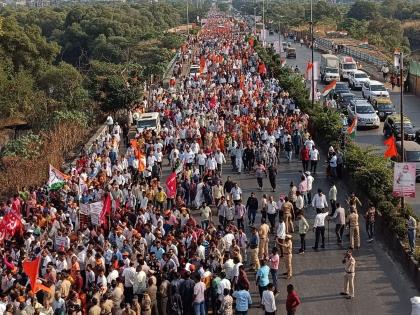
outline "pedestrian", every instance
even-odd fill
[[[318,250],[318,246],[321,237],[321,248],[325,248],[325,220],[328,215],[328,211],[324,212],[322,212],[323,210],[319,208],[316,209],[317,215],[316,213],[313,229],[315,233],[315,244],[313,248],[314,250]]]
[[[308,202],[306,203],[311,204],[312,202],[312,191],[314,179],[310,171],[306,171],[304,174],[306,178],[307,184],[307,192]]]
[[[357,206],[362,207],[362,204],[358,197],[356,196],[354,192],[352,192],[350,196],[347,200],[347,202],[349,206],[354,206],[357,213]]]
[[[257,270],[256,277],[256,284],[258,287],[260,298],[262,298],[263,292],[266,290],[269,283],[269,279],[270,269],[266,264],[266,260],[261,258],[260,263],[261,267]]]
[[[292,158],[293,149],[293,145],[290,136],[289,135],[285,143],[284,144],[284,149],[286,156],[286,158],[288,162],[291,162]]]
[[[353,248],[359,249],[360,247],[360,242],[359,221],[359,217],[354,206],[350,206],[350,213],[347,218],[346,221],[349,227],[350,233],[350,249],[355,249]]]
[[[248,311],[252,304],[252,299],[250,294],[248,290],[239,285],[237,290],[233,292],[232,297],[235,298],[236,305],[235,310],[236,308],[236,315],[247,315]]]
[[[265,194],[263,194],[261,201],[261,206],[262,204],[261,211],[261,215],[262,219],[267,219],[267,212],[268,204],[267,195]]]
[[[298,307],[301,303],[300,297],[298,295],[294,289],[294,287],[292,284],[288,284],[287,287],[287,293],[288,293],[286,301],[286,307],[287,315],[293,315],[295,314]]]
[[[267,174],[265,167],[261,162],[257,162],[257,166],[255,168],[255,175],[256,173],[257,182],[259,190],[262,190],[263,188],[263,176]]]
[[[304,253],[306,249],[306,242],[305,240],[306,234],[310,227],[304,215],[302,210],[301,212],[299,212],[297,217],[298,223],[298,229],[300,237],[301,243],[301,245],[299,251],[300,254],[304,254]]]
[[[336,152],[332,152],[329,161],[329,177],[336,178],[337,178],[337,157]]]
[[[298,159],[299,157],[300,151],[300,147],[302,143],[302,138],[301,134],[298,129],[295,129],[295,130],[292,135],[292,139],[293,145],[295,151],[295,155]]]
[[[239,228],[237,233],[236,234],[235,238],[236,242],[240,249],[240,253],[242,257],[242,262],[243,264],[247,263],[247,252],[246,250],[248,246],[248,240],[246,234],[243,230],[242,228]]]
[[[210,222],[212,222],[212,213],[211,208],[205,203],[207,202],[203,202],[199,210],[200,212],[201,221],[201,225],[204,230],[206,230],[209,225]]]
[[[312,200],[312,208],[313,206],[316,210],[320,209],[322,213],[324,209],[328,207],[328,204],[326,198],[321,189],[318,189],[318,194],[315,195]]]
[[[267,286],[267,290],[264,291],[262,295],[261,303],[264,309],[265,313],[265,315],[275,315],[277,310],[274,292],[274,285],[270,282]]]
[[[308,170],[310,158],[310,151],[306,145],[304,145],[301,150],[300,155],[300,156],[302,163],[303,172],[309,171]]]
[[[277,280],[278,270],[279,266],[280,258],[278,254],[278,250],[277,247],[273,247],[273,248],[269,257],[270,267],[270,273],[272,277],[272,282],[274,286],[275,290],[275,293],[277,293]]]
[[[274,164],[271,164],[268,168],[268,175],[271,187],[272,187],[272,192],[275,192],[276,188],[276,181],[277,169]]]
[[[391,91],[393,91],[397,83],[397,80],[395,74],[393,74],[395,73],[391,74],[390,79],[391,87]]]
[[[415,244],[416,239],[417,223],[416,219],[414,217],[407,213],[406,216],[407,223],[406,221],[406,223],[408,240],[409,241],[410,253],[411,255],[414,254],[416,247],[416,242]]]
[[[258,200],[255,196],[254,192],[251,192],[251,194],[247,201],[246,206],[246,211],[248,215],[248,224],[251,225],[249,226],[254,225],[256,216],[258,209]]]
[[[309,203],[308,198],[308,180],[306,176],[302,174],[301,176],[301,180],[298,186],[298,190],[302,196],[304,202],[304,206],[305,206]]]
[[[221,304],[221,306],[218,313],[221,315],[233,315],[233,299],[231,295],[230,294],[230,290],[226,288],[223,291],[223,298]]]
[[[337,201],[336,206],[336,210],[331,218],[335,220],[336,224],[335,231],[337,239],[337,245],[338,243],[341,247],[343,243],[343,236],[345,225],[346,220],[345,215],[345,210]]]
[[[206,285],[202,282],[199,274],[197,274],[194,278],[195,283],[194,288],[194,295],[193,304],[195,315],[205,315],[205,295]]]
[[[285,201],[282,206],[281,210],[283,214],[283,218],[285,223],[286,229],[286,233],[293,233],[294,231],[293,222],[294,208],[292,203],[290,202],[288,197],[285,197],[284,199]]]
[[[238,229],[242,228],[243,230],[244,226],[244,220],[246,213],[246,207],[243,205],[241,200],[239,200],[235,207],[235,216],[237,223],[237,225]]]
[[[268,219],[270,223],[270,229],[274,234],[275,230],[277,213],[277,203],[274,201],[273,196],[269,196],[269,199],[267,205],[267,213]]]
[[[329,191],[329,199],[331,207],[331,216],[333,216],[336,209],[337,195],[337,189],[334,182],[331,182],[330,188]]]
[[[259,258],[262,259],[266,258],[268,255],[268,237],[270,229],[270,228],[267,223],[266,225],[266,220],[262,218],[261,220],[261,224],[258,230],[259,236]]]
[[[348,250],[350,251],[347,251],[342,262],[345,264],[344,286],[344,291],[340,293],[340,294],[345,296],[348,300],[354,298],[354,288],[355,268],[356,262],[352,254],[352,250]]]
[[[251,253],[251,269],[252,271],[257,270],[260,268],[259,257],[259,243],[260,243],[258,231],[256,227],[252,227],[252,233],[250,239],[249,245]]]
[[[317,163],[318,163],[320,157],[318,149],[313,145],[311,150],[310,151],[310,172],[313,172],[311,173],[316,174]]]
[[[381,67],[381,71],[383,75],[383,79],[386,83],[387,82],[387,78],[389,73],[389,68],[387,64],[385,64]]]
[[[290,279],[292,276],[292,256],[293,250],[292,235],[288,234],[286,234],[284,244],[280,244],[283,248],[284,257],[285,259],[286,273],[282,274],[286,276],[286,279]]]
[[[369,202],[369,207],[366,212],[365,215],[366,225],[366,229],[368,236],[368,242],[372,242],[374,239],[374,232],[375,228],[374,227],[377,211],[372,202]]]

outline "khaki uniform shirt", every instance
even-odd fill
[[[264,238],[262,239],[267,238],[268,234],[270,230],[269,226],[265,223],[261,225],[259,229],[259,235],[260,239],[262,238]]]
[[[288,202],[283,203],[281,210],[283,211],[283,214],[291,214],[293,209],[293,207],[292,203],[288,201]]]
[[[351,227],[355,227],[359,225],[358,218],[358,214],[356,213],[350,213],[347,218],[347,222],[350,226]]]
[[[291,255],[292,253],[292,246],[293,248],[292,240],[290,239],[286,239],[288,240],[285,240],[283,248],[283,251],[285,255]]]

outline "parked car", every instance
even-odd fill
[[[370,80],[369,76],[363,71],[359,70],[357,70],[353,72],[349,72],[349,74],[348,78],[350,87],[354,90],[357,89],[362,89],[362,87],[365,82],[369,82]]]
[[[347,108],[347,107],[350,103],[350,101],[355,99],[356,97],[356,95],[352,93],[341,93],[337,98],[337,102],[338,106],[336,107],[341,108]]]
[[[367,81],[363,84],[362,89],[362,96],[372,103],[373,102],[374,102],[376,98],[383,97],[389,97],[389,93],[385,87],[382,82],[371,80],[373,81]]]
[[[410,141],[404,142],[404,151],[403,153],[401,143],[399,140],[396,144],[398,155],[397,157],[392,159],[395,161],[403,162],[402,156],[403,157],[404,155],[404,162],[408,162],[417,164],[416,165],[416,182],[420,182],[420,145],[414,141]]]
[[[347,83],[345,82],[336,82],[336,86],[333,93],[333,97],[336,99],[338,99],[339,96],[344,93],[350,93],[350,90]]]
[[[372,105],[363,99],[355,99],[350,102],[347,108],[349,121],[352,121],[357,116],[357,127],[368,127],[379,128],[380,124],[380,120],[375,110]]]
[[[401,121],[400,114],[391,114],[385,119],[383,129],[383,133],[385,137],[389,137],[393,134],[397,140],[401,140]],[[414,130],[414,127],[408,117],[404,116],[403,118],[404,130],[404,140],[415,140],[416,134]]]
[[[379,116],[381,121],[385,121],[386,117],[392,114],[396,113],[396,111],[395,107],[392,102],[389,98],[379,98],[377,99],[376,99],[373,105]]]

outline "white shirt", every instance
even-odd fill
[[[128,267],[126,268],[125,268],[122,274],[122,275],[124,278],[124,286],[127,287],[133,287],[135,281],[136,273],[136,269],[135,271],[134,267]]]
[[[276,212],[277,207],[276,206],[276,202],[274,201],[270,202],[268,202],[267,207],[267,213],[270,214],[275,214]]]
[[[220,281],[217,293],[219,294],[219,297],[223,298],[223,293],[225,288],[226,289],[231,290],[231,284],[229,280],[225,278]]]
[[[304,206],[304,200],[302,195],[301,195],[297,196],[297,198],[295,204],[297,209],[301,210]]]
[[[203,153],[202,154],[198,154],[198,156],[197,154],[198,164],[204,166],[206,164],[206,160],[207,156]]]
[[[276,311],[276,307],[274,294],[273,291],[267,290],[265,290],[262,295],[261,305],[262,303],[266,312],[274,312]]]
[[[318,194],[316,194],[313,198],[312,202],[312,206],[316,208],[324,208],[328,207],[328,204],[326,198],[324,194],[321,194],[321,196]]]
[[[285,222],[280,222],[282,223],[279,223],[277,230],[277,238],[284,240],[285,240],[286,234],[286,227]]]
[[[310,160],[313,161],[318,161],[319,159],[319,152],[316,148],[311,150],[310,151]]]
[[[222,164],[226,162],[226,160],[224,154],[221,152],[219,152],[214,155],[214,156],[217,163],[218,164]]]
[[[310,191],[312,190],[312,186],[314,179],[311,175],[309,175],[306,177],[307,181],[307,190]]]
[[[242,192],[240,187],[233,187],[231,190],[232,198],[235,202],[236,201],[241,199],[241,196]]]
[[[329,214],[328,211],[324,213],[318,213],[315,218],[314,224],[314,228],[319,227],[324,227],[325,225],[325,219],[328,215]]]

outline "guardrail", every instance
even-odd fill
[[[173,75],[173,71],[176,61],[180,58],[181,54],[180,51],[177,51],[177,52],[170,62],[169,63],[164,73],[162,81],[164,87],[167,88],[168,84],[169,86],[169,81],[170,79]]]
[[[380,59],[356,49],[350,46],[342,45],[342,47],[340,51],[341,52],[346,55],[350,56],[356,59],[357,60],[366,62],[374,65],[378,67],[383,67],[381,66],[388,63],[388,62],[384,60]],[[323,38],[317,38],[316,37],[315,42],[316,47],[322,46],[328,50],[332,50],[333,45],[333,41]]]

